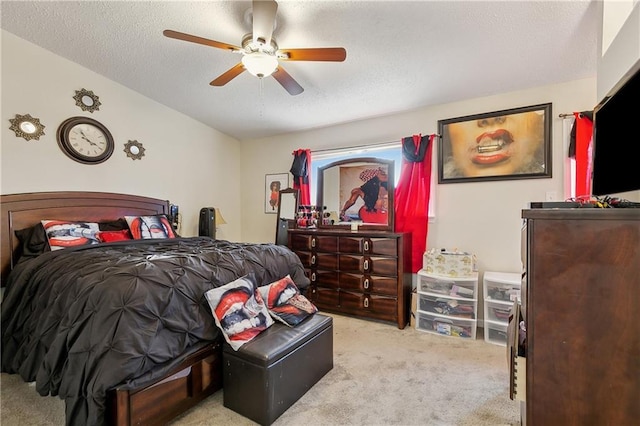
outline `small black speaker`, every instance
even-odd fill
[[[200,210],[199,221],[199,236],[206,236],[214,238],[216,237],[215,214],[215,209],[212,207],[204,207]]]
[[[279,218],[278,222],[278,226],[276,234],[276,245],[288,245],[288,230],[290,227],[289,220],[283,218]]]

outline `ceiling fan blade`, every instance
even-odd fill
[[[277,70],[272,74],[275,79],[283,86],[288,93],[295,96],[303,92],[305,90],[280,66],[278,66]]]
[[[294,61],[332,61],[341,62],[346,59],[346,50],[343,48],[303,48],[299,49],[281,49],[278,53],[279,59]],[[284,55],[286,57],[280,57],[280,55]]]
[[[260,0],[253,0],[252,4],[253,24],[253,42],[261,41],[268,46],[270,44],[274,26],[278,6],[276,1],[270,0],[266,1]]]
[[[215,86],[223,86],[243,72],[245,69],[242,63],[239,63],[233,67],[212,81],[211,80],[210,85]]]
[[[200,44],[222,49],[233,51],[242,49],[240,47],[233,45],[212,40],[192,35],[171,30],[164,30],[163,34],[167,37]]]

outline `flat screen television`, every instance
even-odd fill
[[[592,194],[598,196],[602,196],[637,190],[640,190],[640,70],[638,70],[640,64],[636,64],[635,71],[617,85],[609,96],[604,99],[594,110],[593,153]]]

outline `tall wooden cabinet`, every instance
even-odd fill
[[[296,229],[289,231],[289,246],[301,259],[311,283],[306,295],[319,309],[397,323],[398,328],[404,328],[409,321],[410,309],[411,276],[410,265],[410,234],[368,231],[351,231],[316,229]]]
[[[640,424],[640,270],[640,209],[583,209],[538,209],[524,210],[526,245],[526,270],[523,294],[523,305],[527,331],[526,364],[526,425],[623,425]]]

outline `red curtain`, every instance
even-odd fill
[[[591,192],[591,146],[593,130],[593,122],[589,117],[582,113],[574,112],[575,120],[575,156],[576,168],[575,185],[576,191],[575,196],[578,197],[590,196]]]
[[[299,190],[299,195],[298,204],[303,205],[311,205],[310,193],[311,171],[311,149],[298,149],[292,153],[294,159],[290,171],[293,175],[293,188]]]
[[[422,261],[426,246],[426,240],[428,228],[428,214],[430,191],[432,160],[432,148],[434,135],[424,136],[418,134],[402,139],[402,147],[403,155],[401,172],[399,182],[394,193],[395,231],[412,233],[411,271],[416,274],[422,267]]]

